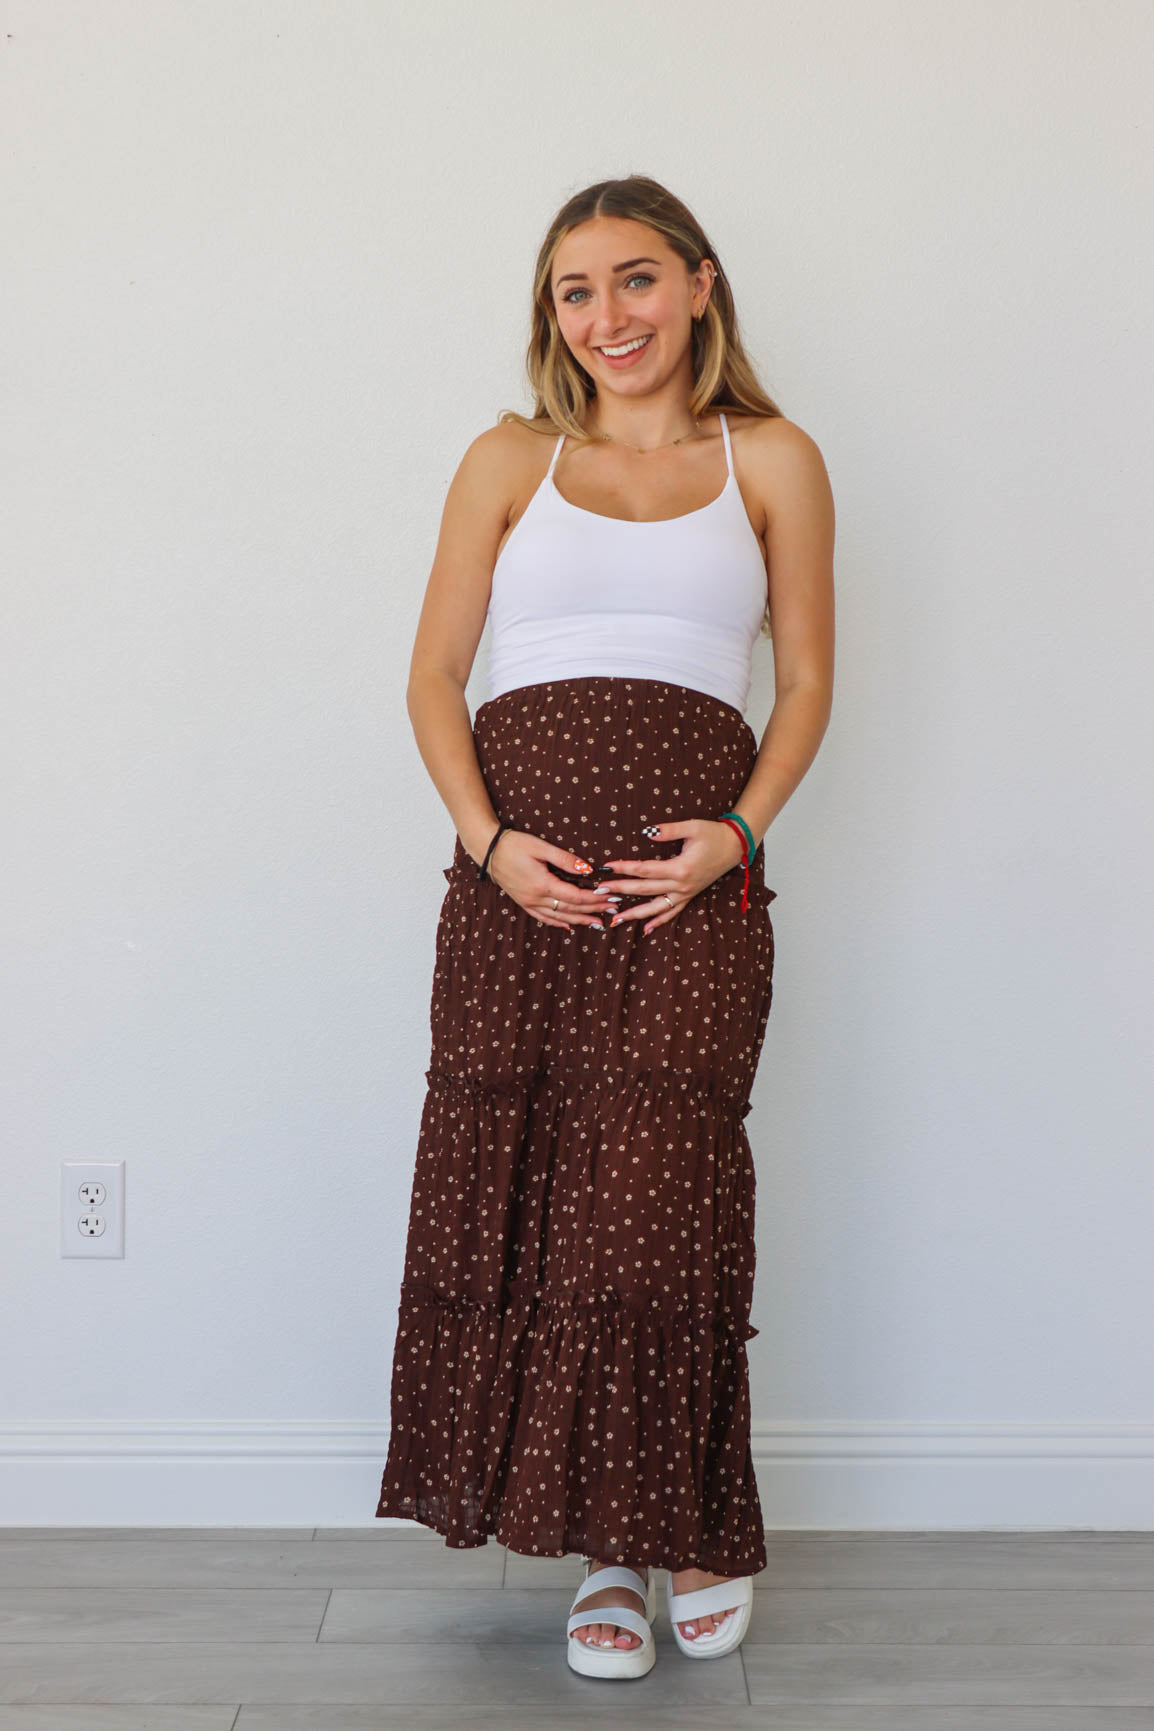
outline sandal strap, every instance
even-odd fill
[[[713,1615],[731,1609],[740,1609],[749,1600],[752,1584],[747,1576],[735,1579],[681,1594],[671,1593],[669,1607],[671,1620],[675,1623],[690,1621],[705,1615]]]
[[[643,1601],[648,1602],[648,1590],[645,1581],[635,1570],[621,1565],[611,1565],[587,1575],[579,1588],[573,1601],[574,1608],[591,1594],[607,1587],[624,1587],[636,1592]],[[600,1615],[590,1620],[610,1620]]]
[[[571,1634],[576,1628],[595,1623],[608,1623],[627,1628],[639,1636],[643,1643],[652,1636],[651,1626],[643,1614],[625,1607],[601,1607],[584,1612],[576,1611],[568,1617],[567,1633]]]

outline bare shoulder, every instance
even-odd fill
[[[548,461],[549,439],[517,422],[500,422],[481,431],[469,442],[459,460],[449,486],[445,509],[449,521],[466,523],[483,541],[490,535],[500,537],[527,491],[533,490],[532,474],[542,475]]]
[[[796,469],[807,466],[825,468],[824,460],[818,444],[810,434],[797,423],[784,416],[726,415],[734,435],[735,445],[757,465],[772,463],[788,465]]]
[[[517,421],[501,421],[478,434],[467,447],[450,490],[450,495],[459,501],[486,542],[492,536],[491,553],[495,559],[546,472],[559,431],[552,422],[542,418],[527,425]]]
[[[735,463],[740,464],[751,505],[754,498],[765,513],[767,524],[784,508],[833,512],[833,506],[829,475],[822,452],[815,439],[797,423],[784,416],[742,415],[726,415],[734,435]]]
[[[538,473],[544,473],[550,441],[532,428],[513,422],[499,422],[476,435],[464,449],[448,488],[414,648],[414,664],[449,672],[463,686],[468,677],[485,621],[496,557],[529,484],[525,479],[536,463]]]
[[[462,460],[462,469],[466,465],[480,477],[490,482],[497,482],[512,495],[516,493],[524,477],[543,461],[547,463],[557,431],[552,422],[544,417],[528,425],[512,420],[499,422],[478,434],[468,446]]]

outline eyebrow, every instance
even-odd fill
[[[660,261],[652,258],[642,257],[628,260],[611,268],[615,274],[643,263],[651,263],[658,266]],[[556,287],[569,280],[587,280],[587,273],[576,272],[565,275],[557,279]]]

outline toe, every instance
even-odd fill
[[[722,1613],[715,1615],[708,1615],[698,1619],[696,1627],[698,1636],[710,1636],[727,1626],[735,1613],[733,1609],[728,1609]]]

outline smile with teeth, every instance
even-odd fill
[[[635,339],[628,343],[618,346],[611,347],[603,346],[600,351],[615,358],[619,357],[651,341],[651,335]]]

